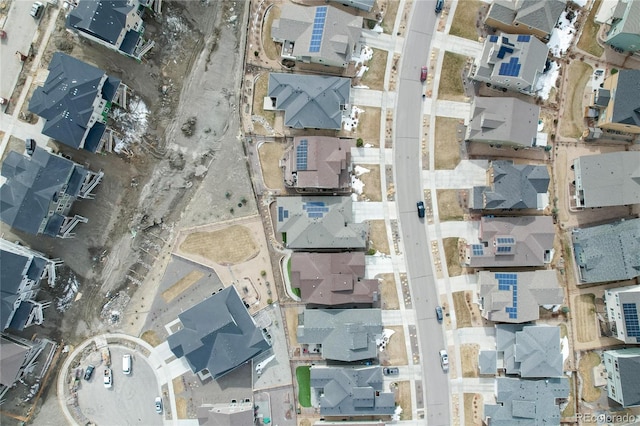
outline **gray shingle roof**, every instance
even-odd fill
[[[640,405],[640,381],[638,375],[640,371],[640,348],[635,347],[616,350],[603,351],[603,358],[607,374],[607,390],[609,398],[613,399],[624,407],[636,406]],[[615,387],[615,393],[611,391]]]
[[[563,359],[560,347],[560,327],[541,325],[507,324],[496,324],[496,352],[502,352],[504,356],[497,356],[504,363],[498,368],[503,367],[508,375],[518,375],[523,378],[538,378],[561,377],[563,373]]]
[[[349,362],[377,357],[377,350],[376,339],[383,334],[381,309],[306,309],[300,316],[297,331],[298,342],[302,344],[322,344],[322,356],[326,359]]]
[[[492,144],[509,145],[531,147],[536,139],[540,108],[536,105],[514,98],[475,97],[471,109],[471,115],[467,129],[467,140]]]
[[[478,275],[478,293],[483,317],[493,322],[521,323],[533,321],[539,319],[539,306],[546,305],[557,305],[562,304],[564,297],[563,289],[559,285],[555,270],[536,270],[538,271],[500,273],[502,272],[481,271]],[[510,280],[502,280],[503,276],[509,276]],[[515,284],[512,278],[515,277]]]
[[[566,377],[541,380],[525,380],[513,378],[496,378],[496,400],[498,404],[484,404],[484,418],[486,423],[492,426],[536,426],[548,424],[560,424],[561,415],[557,400],[569,398],[569,382]]]
[[[553,224],[553,219],[549,216],[520,216],[518,217],[482,217],[480,225],[480,239],[482,248],[477,244],[470,244],[467,249],[466,263],[471,267],[504,267],[527,266],[542,266],[551,260],[550,254],[552,249],[555,236],[555,228]],[[512,239],[504,243],[505,239]]]
[[[620,70],[617,77],[618,81],[614,94],[612,107],[613,109],[611,120],[613,123],[617,123],[636,126],[640,126],[640,70]],[[637,19],[640,21],[640,14]],[[640,3],[637,4],[640,8]]]
[[[574,160],[574,166],[576,193],[584,207],[600,207],[624,205],[628,205],[640,203],[640,151],[622,151],[595,155],[583,156]]]
[[[611,45],[625,50],[636,51],[640,50],[640,3],[632,0],[626,1],[618,1],[616,8],[616,12],[621,12],[615,15],[620,17],[620,19],[614,19],[609,30],[606,34],[606,42]]]
[[[350,248],[363,249],[367,246],[368,227],[367,223],[353,223],[352,201],[350,197],[277,197],[277,231],[286,234],[286,247],[293,249],[345,249]]]
[[[491,4],[486,19],[491,18],[497,21],[506,25],[512,25],[516,15],[515,6],[514,2],[509,0],[494,0]]]
[[[342,125],[343,110],[348,107],[350,100],[350,90],[351,84],[350,79],[330,76],[300,75],[293,74],[271,73],[269,78],[268,97],[275,98],[275,110],[285,110],[284,124],[289,127],[297,128],[340,129]]]
[[[497,351],[493,350],[484,350],[479,352],[478,360],[479,372],[482,375],[495,375],[497,370]]]
[[[544,209],[541,196],[547,194],[550,179],[547,166],[543,166],[515,164],[511,161],[505,160],[491,161],[493,180],[491,187],[474,187],[472,208],[478,210],[513,209]]]
[[[520,0],[514,21],[524,26],[535,28],[549,34],[551,33],[566,5],[566,0],[547,0],[543,1],[535,0]]]
[[[43,222],[50,226],[45,228],[45,235],[56,236],[60,228],[53,225],[59,224],[64,216],[56,212],[50,213],[50,209],[61,196],[68,195],[75,198],[80,190],[80,185],[69,186],[70,182],[83,182],[85,177],[88,173],[86,169],[60,156],[51,154],[38,146],[30,158],[11,151],[3,163],[1,173],[7,180],[0,188],[0,219],[8,225],[21,231],[33,234],[37,234]]]
[[[375,4],[375,0],[329,0],[331,1],[349,6],[370,12]]]
[[[351,188],[351,148],[354,144],[352,139],[346,139],[318,136],[295,137],[291,148],[286,151],[281,163],[284,167],[284,178],[286,186],[301,188],[339,189]]]
[[[355,368],[351,367],[345,367],[311,366],[310,371],[310,387],[322,393],[319,399],[320,407],[320,414],[332,416],[356,416],[379,415],[392,415],[395,410],[395,396],[393,392],[384,392],[382,368],[377,366]]]
[[[25,358],[30,349],[27,347],[7,338],[3,335],[0,335],[0,384],[9,387],[15,382],[25,360]]]
[[[300,289],[302,301],[306,303],[325,305],[337,305],[351,303],[371,304],[374,299],[374,293],[378,291],[378,280],[364,279],[365,273],[365,256],[363,252],[323,253],[294,252],[291,257],[291,286]]]
[[[640,218],[628,220],[586,228],[580,228],[572,231],[572,239],[575,257],[580,277],[579,283],[593,283],[609,281],[618,281],[630,279],[640,276]]]
[[[350,62],[352,53],[359,54],[353,51],[360,38],[362,32],[363,18],[355,16],[334,7],[325,5],[310,7],[288,3],[282,6],[280,18],[273,21],[271,29],[271,35],[274,40],[285,43],[294,43],[293,50],[289,55],[298,58],[309,58],[314,61],[326,63],[330,65],[345,66]],[[321,28],[320,44],[319,49],[310,49],[313,34],[317,33],[315,23],[316,12],[320,8],[326,8],[324,24]]]
[[[127,16],[135,6],[127,0],[79,0],[77,7],[73,8],[67,17],[66,24],[67,28],[72,28],[91,35],[108,43],[117,47],[117,43],[122,33],[126,28],[127,20]]]
[[[36,89],[29,103],[29,110],[45,119],[45,123],[42,133],[66,145],[76,148],[83,148],[95,153],[99,141],[106,128],[99,118],[95,116],[95,99],[102,99],[108,102],[112,101],[121,80],[106,76],[105,72],[95,67],[60,52],[55,52],[49,65],[49,74],[43,86]],[[97,111],[98,116],[103,111]]]
[[[167,338],[170,348],[176,357],[185,357],[194,374],[206,369],[216,379],[226,374],[270,348],[269,344],[244,305],[235,287],[230,286],[208,298],[177,316],[184,327]]]

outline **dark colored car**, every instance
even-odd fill
[[[443,311],[441,307],[439,306],[435,307],[436,317],[439,323],[443,321]]]
[[[444,0],[437,0],[435,8],[435,13],[438,14],[443,11],[442,10],[444,5]]]
[[[421,69],[420,80],[422,82],[426,81],[428,73],[428,68],[425,66],[424,65]]]
[[[398,375],[399,373],[399,369],[396,367],[387,367],[383,368],[383,374],[386,375]]]
[[[85,371],[84,378],[87,381],[89,381],[92,376],[93,372],[95,368],[93,365],[88,365]]]
[[[418,203],[417,201],[417,210],[419,218],[424,218],[425,216],[425,208],[424,203],[423,201],[419,201]]]

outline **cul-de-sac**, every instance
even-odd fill
[[[640,0],[0,0],[0,424],[10,426],[450,426],[635,425],[640,417]]]

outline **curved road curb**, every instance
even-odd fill
[[[71,363],[91,344],[104,341],[121,344],[125,342],[130,342],[147,351],[148,355],[143,355],[137,347],[136,350],[146,358],[146,362],[150,365],[155,374],[160,389],[166,382],[168,389],[168,395],[171,407],[172,418],[171,423],[177,426],[178,420],[176,417],[177,409],[176,405],[172,379],[169,367],[157,352],[155,348],[140,338],[119,333],[112,333],[95,336],[83,342],[79,345],[69,354],[62,367],[61,373],[58,377],[57,386],[58,401],[63,412],[69,424],[81,426],[71,412],[66,402],[69,392],[65,387]]]

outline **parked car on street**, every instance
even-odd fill
[[[439,353],[441,366],[444,372],[447,372],[449,368],[449,364],[447,351],[443,349]]]
[[[111,388],[112,386],[112,372],[111,368],[106,367],[104,370],[104,384],[105,388]]]
[[[37,1],[33,3],[33,4],[30,11],[30,15],[35,19],[39,19],[41,17],[44,10],[44,5],[41,1]]]
[[[421,69],[420,80],[421,82],[425,82],[427,78],[428,72],[428,68],[425,66],[424,65]]]
[[[425,216],[425,208],[424,203],[423,201],[419,201],[418,203],[417,201],[417,209],[418,217],[420,218],[424,218]]]
[[[441,307],[440,306],[436,306],[435,310],[436,314],[437,321],[441,323],[443,320],[443,311]]]
[[[156,397],[155,400],[155,407],[156,413],[161,414],[163,411],[163,407],[162,398],[160,397]]]

